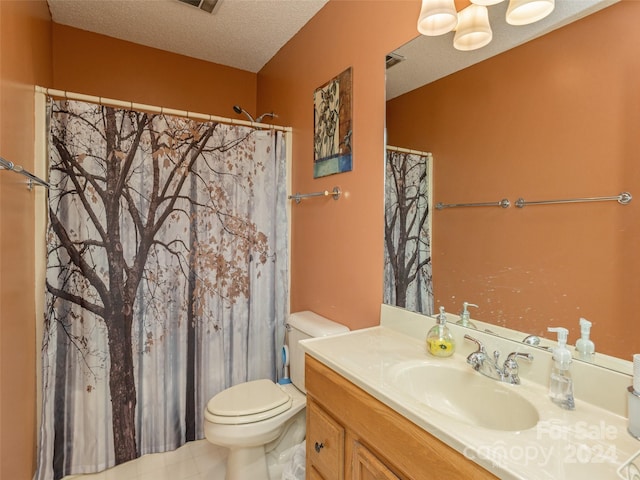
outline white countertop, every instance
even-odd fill
[[[563,410],[548,399],[546,387],[521,377],[522,385],[502,385],[514,389],[532,403],[538,411],[540,419],[535,428],[519,431],[498,431],[475,426],[453,418],[417,401],[391,385],[388,380],[392,369],[400,363],[410,361],[427,361],[456,368],[469,368],[464,355],[457,353],[448,358],[437,358],[427,354],[424,342],[386,327],[374,327],[341,335],[302,341],[301,345],[306,352],[382,402],[483,467],[502,479],[552,480],[593,479],[601,480],[627,478],[624,473],[618,474],[618,469],[640,451],[640,442],[628,434],[626,418],[576,398],[576,409],[572,411]],[[640,466],[640,459],[636,459],[635,464]],[[487,378],[486,382],[497,382]]]

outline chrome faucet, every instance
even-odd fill
[[[545,346],[541,345],[541,338],[538,336],[533,334],[525,337],[522,341],[524,343],[528,345],[535,346],[543,349],[550,350],[549,346]]]
[[[541,340],[539,336],[532,334],[527,336],[521,341],[524,343],[528,345],[535,346],[539,346],[541,342]]]
[[[501,353],[497,350],[493,352],[493,358],[488,354],[483,344],[478,340],[465,333],[464,338],[475,343],[478,349],[467,357],[467,361],[474,370],[492,379],[511,384],[520,384],[519,371],[519,366],[517,362],[517,358],[523,358],[532,361],[533,357],[530,353],[512,352],[508,355],[501,369],[498,362]]]

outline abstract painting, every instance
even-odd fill
[[[316,89],[314,93],[314,178],[345,172],[352,170],[352,69],[349,68],[322,86]]]

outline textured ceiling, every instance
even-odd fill
[[[296,34],[329,0],[220,0],[212,14],[176,0],[48,0],[53,22],[156,48],[257,73],[292,36]]]

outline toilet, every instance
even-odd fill
[[[294,448],[304,440],[306,431],[305,415],[306,397],[304,386],[304,352],[298,343],[302,339],[321,337],[349,332],[349,328],[309,311],[290,314],[287,325],[289,362],[292,383],[277,384],[268,379],[256,380],[235,385],[219,393],[208,401],[204,414],[204,428],[205,436],[209,443],[229,448],[225,480],[280,480],[284,466],[289,459]]]

